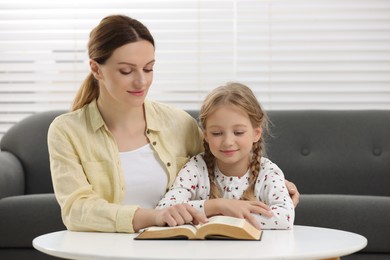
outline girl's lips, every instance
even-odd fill
[[[222,151],[221,151],[224,155],[229,156],[235,155],[233,154],[238,150],[224,150]]]

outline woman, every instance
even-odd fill
[[[178,225],[191,222],[206,222],[206,218],[186,203],[159,210],[153,209],[172,183],[178,171],[190,157],[202,151],[202,134],[195,120],[185,112],[170,106],[145,99],[153,78],[153,68],[155,61],[154,40],[147,28],[137,20],[122,15],[115,15],[104,18],[96,28],[91,31],[88,47],[91,73],[87,77],[76,96],[71,112],[60,116],[54,120],[49,129],[48,140],[51,170],[55,194],[61,207],[63,222],[69,230],[113,232],[135,232],[150,225]],[[295,190],[295,199],[299,199],[299,193]],[[259,210],[266,212],[266,207]]]

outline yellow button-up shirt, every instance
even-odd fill
[[[69,230],[86,231],[119,232],[134,232],[132,223],[134,214],[138,207],[137,205],[122,205],[122,201],[126,187],[117,144],[113,136],[108,129],[99,111],[95,100],[81,109],[61,115],[54,120],[50,126],[48,134],[48,145],[50,157],[50,164],[53,184],[56,197],[61,207],[63,222]],[[173,182],[177,173],[190,157],[202,151],[202,134],[195,120],[184,111],[165,104],[145,100],[146,130],[146,135],[165,167],[168,178],[168,188]]]

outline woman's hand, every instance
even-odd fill
[[[202,223],[207,223],[207,217],[200,213],[194,208],[188,204],[184,203],[182,204],[177,204],[163,209],[157,210],[157,215],[156,213],[155,219],[156,225],[161,226],[166,226],[164,225],[172,226],[176,226],[191,223],[197,224]]]
[[[299,193],[295,184],[287,180],[285,180],[285,183],[291,198],[295,208],[298,205],[300,196],[300,193]]]
[[[269,206],[262,202],[258,201],[247,201],[243,200],[227,199],[219,198],[217,199],[207,200],[205,203],[205,211],[207,216],[218,215],[230,216],[240,218],[244,218],[250,223],[257,228],[260,229],[260,225],[257,222],[252,213],[256,214],[260,214],[268,217],[272,217],[272,213],[270,210]]]

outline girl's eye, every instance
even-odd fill
[[[220,132],[212,132],[214,133],[210,133],[214,136],[219,136],[223,134]]]
[[[246,132],[241,131],[237,131],[233,133],[238,136],[241,135],[242,135]]]

